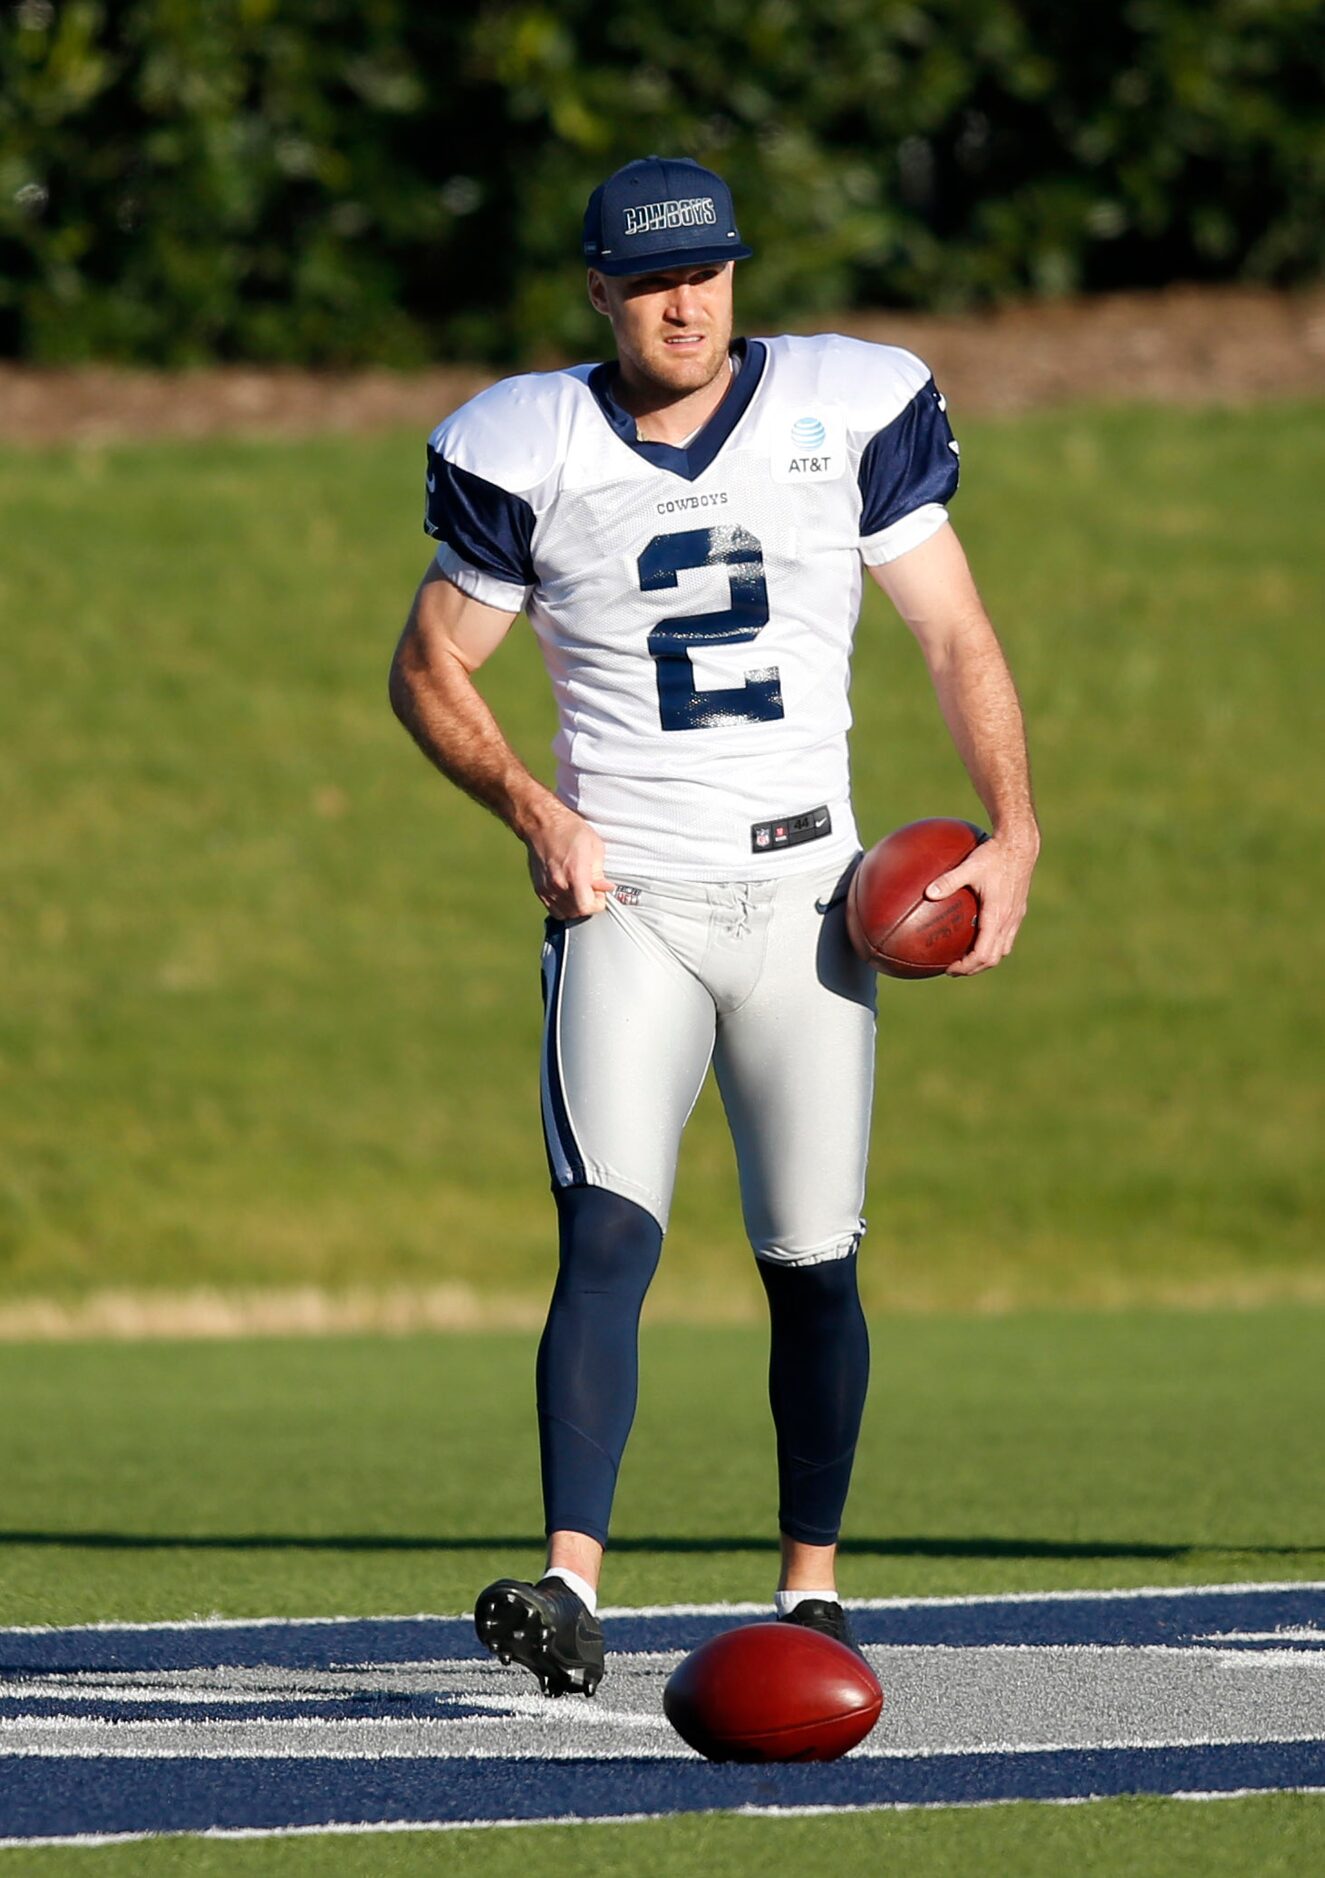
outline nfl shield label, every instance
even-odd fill
[[[786,484],[833,481],[840,477],[847,467],[845,415],[838,407],[821,407],[803,413],[787,426],[771,456],[771,473],[774,481]]]
[[[776,818],[751,826],[752,851],[758,852],[794,846],[822,838],[831,833],[832,826],[830,813],[827,805],[821,805],[809,811]]]

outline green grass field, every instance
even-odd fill
[[[458,1283],[526,1299],[545,1292],[549,1217],[533,1076],[540,918],[512,838],[428,771],[387,713],[385,664],[428,547],[419,531],[421,440],[433,413],[419,412],[420,435],[9,453],[0,459],[9,680],[0,696],[5,997],[0,1044],[0,1298],[77,1297],[97,1288]],[[1081,1303],[1319,1295],[1320,1191],[1313,1045],[1320,821],[1312,700],[1323,583],[1314,527],[1325,458],[1321,407],[1245,411],[1089,410],[963,427],[966,488],[954,509],[1027,699],[1047,843],[1031,918],[1013,962],[980,983],[885,986],[866,1282],[871,1306]],[[858,814],[869,836],[925,812],[977,813],[908,637],[874,594],[862,622],[855,691]],[[730,1151],[711,1090],[691,1126],[656,1309],[674,1314],[752,1308],[758,1292],[741,1239]],[[490,667],[490,693],[519,746],[543,763],[551,722],[541,669],[523,630]]]
[[[75,1853],[56,1850],[8,1853],[4,1871],[53,1878],[56,1873],[92,1871],[99,1878],[199,1878],[245,1878],[255,1873],[291,1878],[330,1873],[447,1873],[449,1878],[522,1878],[533,1865],[541,1878],[579,1878],[587,1870],[613,1878],[741,1878],[771,1870],[870,1878],[880,1872],[903,1872],[910,1878],[1182,1878],[1302,1878],[1319,1871],[1325,1848],[1325,1807],[1314,1797],[1240,1798],[1202,1806],[1162,1800],[1098,1802],[1084,1807],[1007,1806],[999,1809],[775,1821],[712,1815],[642,1826],[596,1826],[438,1835],[385,1835],[364,1840],[222,1843],[185,1839]]]
[[[1026,696],[1047,843],[1031,917],[1013,961],[979,983],[885,986],[865,1286],[875,1322],[876,1379],[842,1582],[855,1595],[1324,1577],[1318,1064],[1319,783],[1311,692],[1324,588],[1315,540],[1325,441],[1321,406],[1242,411],[1083,410],[961,427],[967,485],[954,511]],[[213,1287],[465,1287],[501,1308],[536,1308],[549,1286],[549,1214],[535,1094],[539,915],[511,837],[426,770],[386,710],[385,665],[428,547],[417,527],[423,435],[436,413],[419,412],[419,436],[0,453],[9,682],[1,690],[0,1306]],[[538,1558],[528,1332],[474,1337],[7,1346],[0,1361],[0,1622],[463,1609],[484,1578]],[[687,1135],[672,1231],[650,1308],[642,1415],[622,1486],[610,1597],[624,1603],[767,1593],[770,1454],[759,1329],[701,1320],[759,1311],[721,1115],[709,1090]],[[750,1873],[780,1856],[809,1871],[1305,1873],[1325,1868],[1323,1802],[1259,1799],[792,1821],[697,1819],[644,1828],[538,1829],[546,1871]],[[978,814],[907,637],[875,594],[861,624],[855,690],[857,807],[868,838],[922,813]],[[515,1872],[530,1861],[529,1833],[323,1842],[9,1854],[9,1870]],[[551,711],[531,644],[517,632],[484,681],[515,742],[545,770]]]
[[[532,1398],[533,1336],[511,1335],[15,1346],[5,1351],[0,1414],[0,1624],[467,1609],[482,1582],[542,1558]],[[1243,1313],[1027,1313],[992,1319],[874,1320],[874,1379],[845,1546],[844,1593],[871,1596],[1325,1577],[1325,1381],[1319,1361],[1325,1312],[1282,1308]],[[646,1332],[640,1413],[618,1494],[609,1600],[630,1604],[771,1596],[772,1440],[764,1389],[765,1337],[759,1328],[665,1325]]]
[[[528,1336],[19,1347],[6,1352],[0,1394],[0,1477],[7,1483],[0,1549],[0,1623],[467,1609],[476,1586],[501,1570],[533,1568],[539,1556]],[[842,1589],[859,1596],[1325,1578],[1320,1312],[1282,1309],[1242,1313],[1032,1313],[989,1319],[876,1320],[873,1390],[848,1529]],[[595,1871],[750,1873],[782,1855],[816,1870],[874,1871],[884,1853],[908,1871],[1308,1872],[1325,1852],[1325,1801],[1256,1799],[1198,1806],[1152,1801],[780,1823],[697,1819],[576,1834],[538,1829],[535,1855],[557,1873],[591,1857]],[[762,1391],[763,1339],[754,1328],[665,1326],[646,1334],[640,1419],[623,1476],[607,1592],[614,1603],[765,1597],[772,1587],[771,1443]],[[19,1869],[231,1872],[333,1869],[516,1873],[531,1857],[527,1832],[341,1841],[342,1866],[326,1842],[13,1854]]]

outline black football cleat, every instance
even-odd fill
[[[504,1665],[513,1661],[533,1671],[544,1694],[552,1697],[576,1692],[593,1697],[604,1672],[604,1643],[602,1629],[579,1596],[556,1575],[548,1575],[535,1584],[503,1578],[488,1586],[476,1600],[474,1619],[478,1638]]]
[[[862,1654],[851,1629],[847,1613],[839,1601],[825,1598],[807,1598],[800,1601],[791,1612],[781,1615],[778,1622],[795,1624],[830,1637],[858,1654]]]

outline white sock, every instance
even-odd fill
[[[787,1616],[801,1603],[807,1600],[838,1601],[838,1595],[835,1589],[824,1590],[820,1589],[812,1590],[788,1589],[775,1592],[775,1603],[778,1616]]]
[[[591,1615],[596,1615],[597,1603],[597,1593],[595,1588],[586,1580],[571,1569],[560,1566],[550,1566],[544,1575],[560,1578],[584,1603]]]

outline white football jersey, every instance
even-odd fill
[[[733,348],[734,382],[716,412],[685,448],[636,440],[635,421],[612,399],[613,365],[585,366],[500,381],[441,423],[430,440],[426,521],[442,572],[467,594],[507,612],[527,610],[551,677],[559,719],[557,793],[603,836],[608,880],[631,875],[703,881],[752,879],[846,860],[860,847],[848,795],[849,659],[861,595],[862,567],[895,559],[940,528],[957,481],[957,449],[928,369],[905,350],[831,336],[744,341]]]

